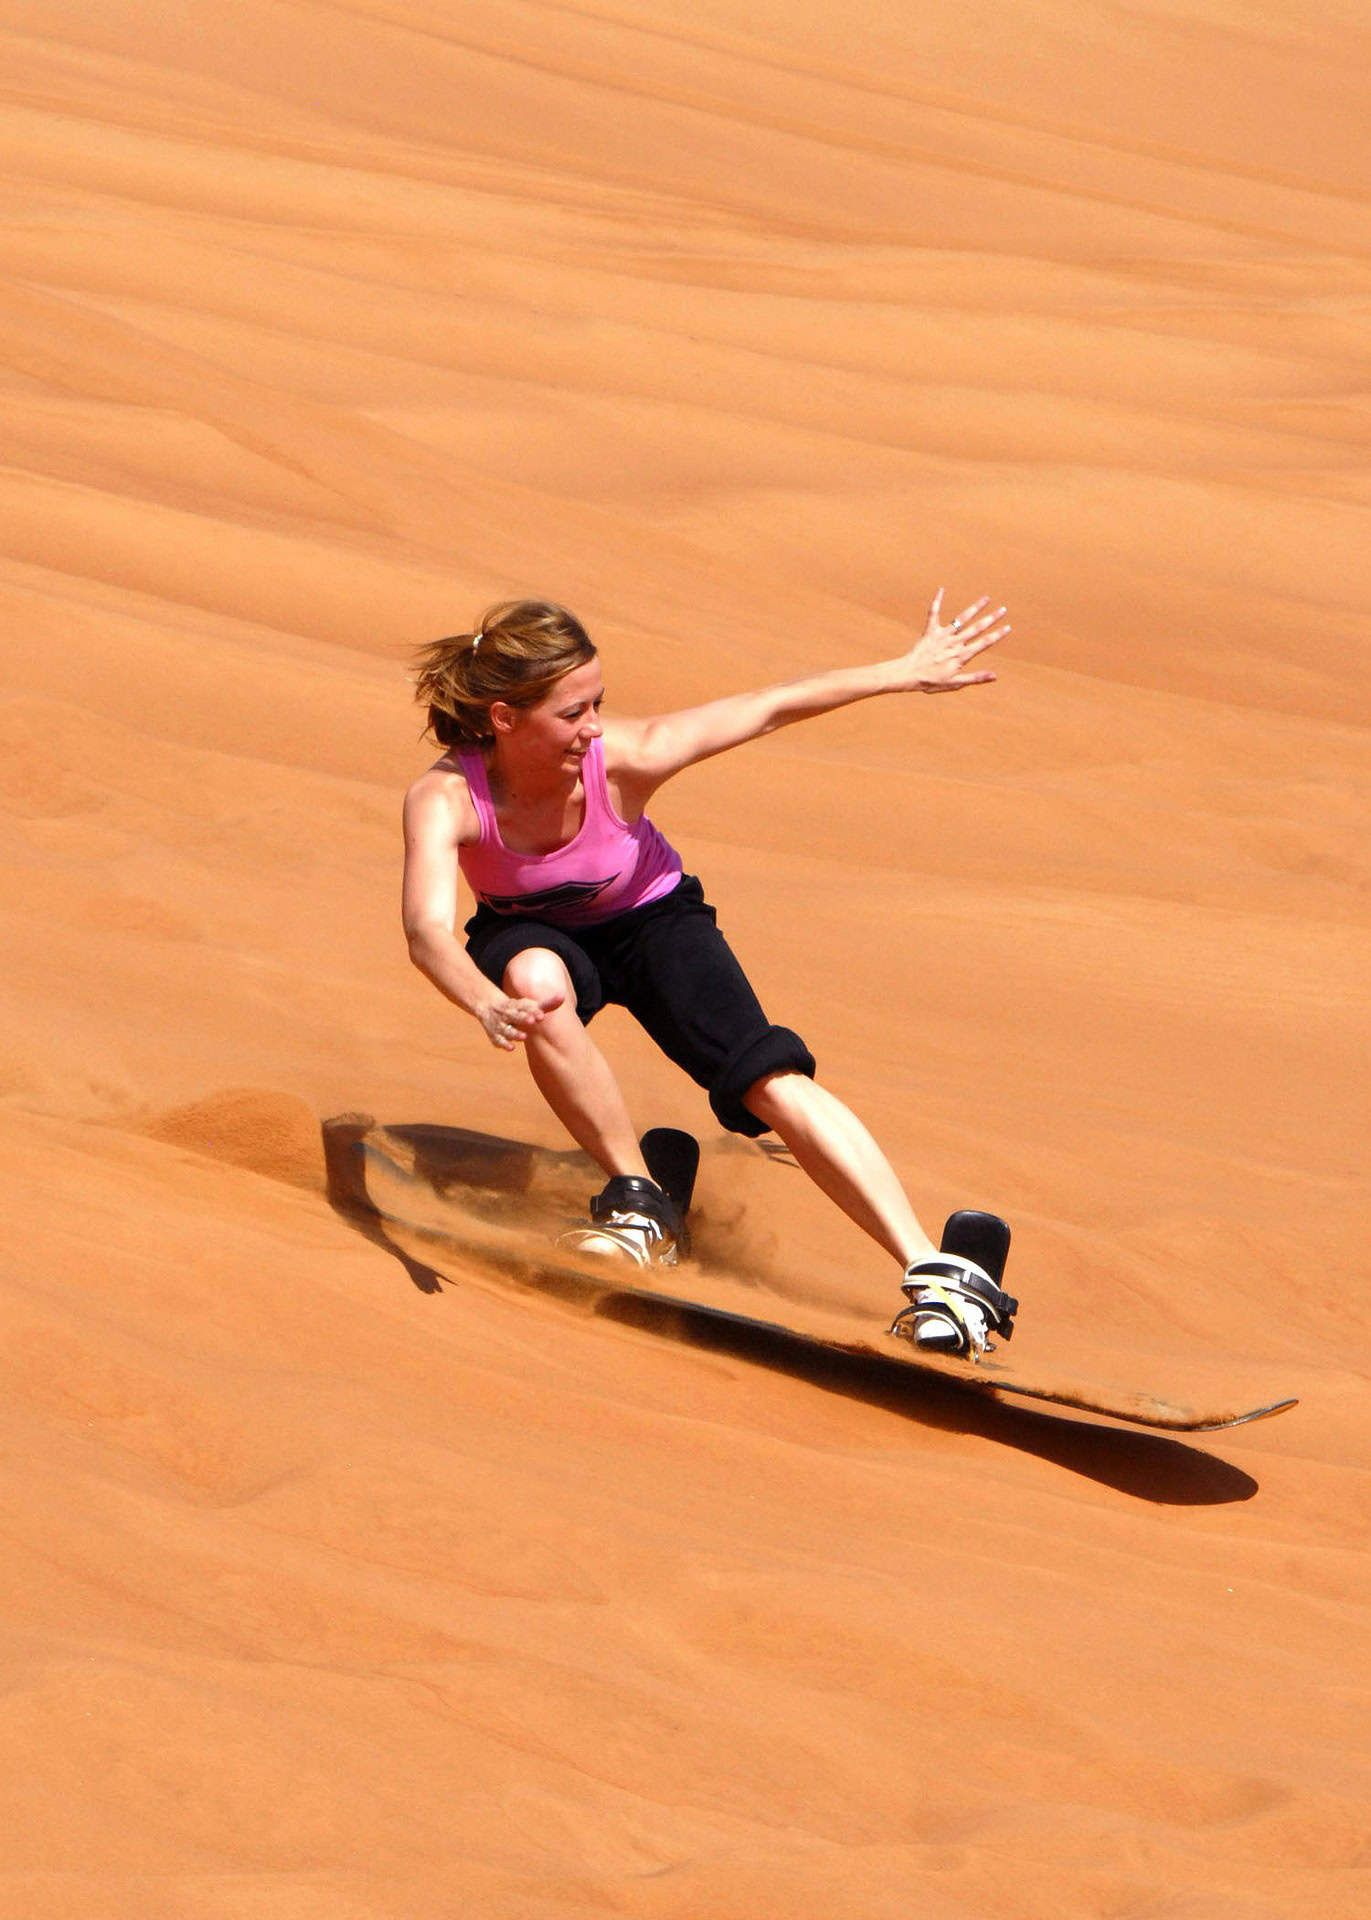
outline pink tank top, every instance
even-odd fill
[[[523,853],[508,848],[501,839],[482,753],[478,749],[461,750],[458,756],[480,821],[480,841],[459,847],[459,868],[479,900],[498,913],[523,915],[570,928],[593,925],[668,894],[680,882],[682,860],[645,816],[630,828],[613,808],[607,788],[602,741],[596,738],[582,762],[585,811],[580,831],[566,845],[544,854]]]

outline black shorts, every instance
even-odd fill
[[[607,1002],[622,1005],[636,1018],[664,1053],[708,1091],[713,1112],[725,1129],[755,1138],[769,1129],[742,1104],[743,1096],[760,1077],[780,1071],[816,1072],[814,1058],[797,1034],[769,1023],[746,976],[716,924],[715,910],[704,900],[699,880],[685,875],[672,893],[598,924],[569,931],[535,919],[496,913],[482,903],[465,928],[468,953],[484,974],[499,986],[511,958],[530,947],[552,950],[566,966],[576,992],[578,1016],[586,1024]]]

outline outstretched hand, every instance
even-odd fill
[[[1000,624],[1006,609],[1002,606],[988,614],[989,596],[983,596],[945,624],[942,619],[943,588],[939,588],[933,599],[923,635],[900,661],[904,688],[933,693],[993,682],[997,676],[990,670],[966,671],[970,662],[1010,632],[1009,623]]]

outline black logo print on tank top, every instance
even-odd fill
[[[569,881],[548,889],[510,896],[482,895],[482,899],[494,912],[507,914],[516,913],[527,915],[576,909],[590,904],[620,877],[617,872],[599,881]]]

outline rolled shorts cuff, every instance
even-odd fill
[[[723,1064],[709,1088],[709,1105],[724,1129],[753,1139],[771,1130],[743,1105],[743,1096],[761,1077],[778,1072],[798,1072],[812,1079],[817,1071],[815,1058],[798,1034],[787,1028],[772,1025],[736,1050]]]

